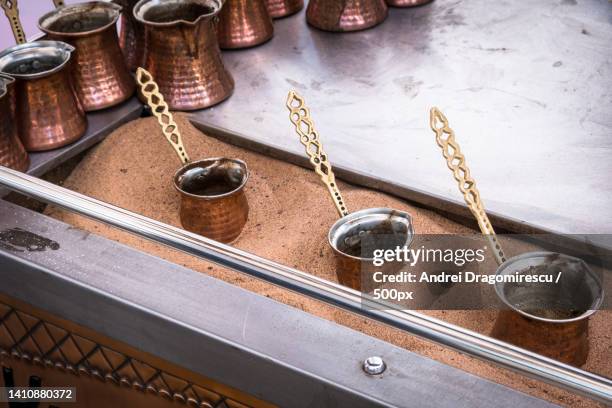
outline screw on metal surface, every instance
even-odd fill
[[[382,358],[377,356],[373,356],[366,359],[363,364],[363,370],[369,375],[378,375],[383,373],[386,369],[386,365]]]

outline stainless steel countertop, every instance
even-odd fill
[[[214,129],[224,129],[226,136],[237,135],[289,153],[304,155],[303,148],[292,129],[285,106],[286,92],[295,87],[306,99],[333,165],[397,185],[418,202],[425,195],[440,198],[427,203],[442,206],[444,200],[463,202],[429,127],[427,110],[434,105],[440,107],[450,120],[488,209],[505,218],[557,233],[612,233],[612,160],[612,4],[604,0],[460,1],[437,0],[428,5],[412,9],[391,9],[386,23],[368,31],[345,34],[330,34],[306,26],[304,12],[275,22],[275,37],[268,44],[248,50],[224,52],[224,58],[236,80],[236,93],[224,104],[194,114],[194,120]]]

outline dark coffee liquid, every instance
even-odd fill
[[[193,183],[189,184],[187,188],[183,188],[183,190],[191,194],[203,196],[209,196],[225,194],[230,192],[236,189],[240,185],[238,184],[229,182],[223,177],[210,177],[205,180],[201,181],[197,181]]]
[[[78,33],[92,31],[105,26],[112,22],[111,16],[103,12],[99,12],[95,13],[91,12],[79,12],[73,14],[60,17],[51,23],[46,27],[48,30],[60,33]]]
[[[518,275],[537,275],[547,277],[551,282],[520,282],[506,283],[503,288],[505,297],[511,305],[524,312],[533,316],[553,320],[563,320],[576,318],[584,314],[593,307],[594,294],[587,284],[588,275],[582,262],[562,258],[557,254],[552,254],[545,258],[542,264],[535,265],[513,272]]]
[[[373,257],[373,252],[378,249],[385,250],[404,246],[408,239],[406,225],[399,223],[394,223],[391,218],[382,222],[364,227],[362,226],[348,232],[338,243],[338,250],[348,255],[358,257],[369,258]]]
[[[38,57],[32,57],[30,58],[24,58],[6,65],[3,69],[3,72],[15,75],[29,75],[36,74],[52,70],[62,64],[64,60],[60,57],[46,57],[42,59]]]
[[[229,193],[239,188],[243,182],[246,175],[244,169],[229,162],[225,163],[216,163],[206,167],[202,167],[196,166],[185,171],[179,178],[179,187],[187,193],[202,196],[214,196]]]
[[[212,14],[216,9],[208,5],[197,4],[172,3],[156,7],[146,12],[144,16],[144,19],[151,22],[161,23],[170,22],[178,20],[184,20],[189,22],[193,22],[203,15]]]

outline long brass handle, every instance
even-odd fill
[[[332,167],[319,139],[319,135],[310,116],[309,108],[305,106],[304,99],[293,90],[289,92],[286,105],[290,111],[290,119],[293,124],[302,144],[306,147],[306,152],[315,171],[326,185],[340,216],[347,216],[349,212],[336,183]]]
[[[453,173],[455,179],[458,183],[459,187],[470,210],[478,222],[481,232],[486,236],[490,243],[498,264],[505,262],[506,258],[502,248],[484,208],[479,192],[466,164],[465,159],[455,138],[455,133],[449,126],[448,120],[438,108],[435,107],[430,110],[430,123],[431,129],[435,132],[437,144],[441,147],[449,168]]]
[[[151,74],[143,68],[139,67],[136,72],[136,80],[140,88],[140,92],[146,98],[147,104],[152,108],[152,114],[156,117],[164,135],[176,152],[183,164],[189,163],[190,159],[184,147],[180,131],[166,102]]]
[[[22,44],[26,42],[26,38],[21,22],[19,15],[18,4],[18,0],[0,0],[0,5],[4,11],[6,16],[9,21],[15,40],[17,44]]]

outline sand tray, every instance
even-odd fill
[[[176,119],[182,131],[185,145],[193,158],[222,156],[240,158],[247,162],[251,175],[246,191],[251,210],[245,229],[234,245],[239,248],[332,281],[336,280],[333,254],[327,243],[327,231],[337,218],[336,210],[319,178],[311,171],[227,144],[203,134],[192,126],[184,115],[177,114]],[[180,166],[175,154],[162,136],[156,121],[152,118],[135,120],[119,128],[88,154],[64,182],[65,187],[171,225],[180,226],[178,211],[180,199],[172,184],[172,177]],[[564,406],[579,407],[594,407],[599,405],[592,401],[510,372],[377,323],[236,272],[228,270],[93,221],[55,208],[48,208],[46,213],[78,228],[98,234],[197,271],[207,274],[311,313],[491,380]],[[438,214],[412,205],[387,195],[341,183],[343,194],[352,211],[370,207],[386,207],[404,210],[412,214],[415,231],[420,234],[471,233],[475,231],[449,220]],[[587,364],[581,368],[606,376],[612,376],[612,363],[609,357],[612,352],[612,312],[600,311],[591,319],[590,330],[591,350]],[[484,334],[490,333],[496,311],[428,311],[430,315]]]

